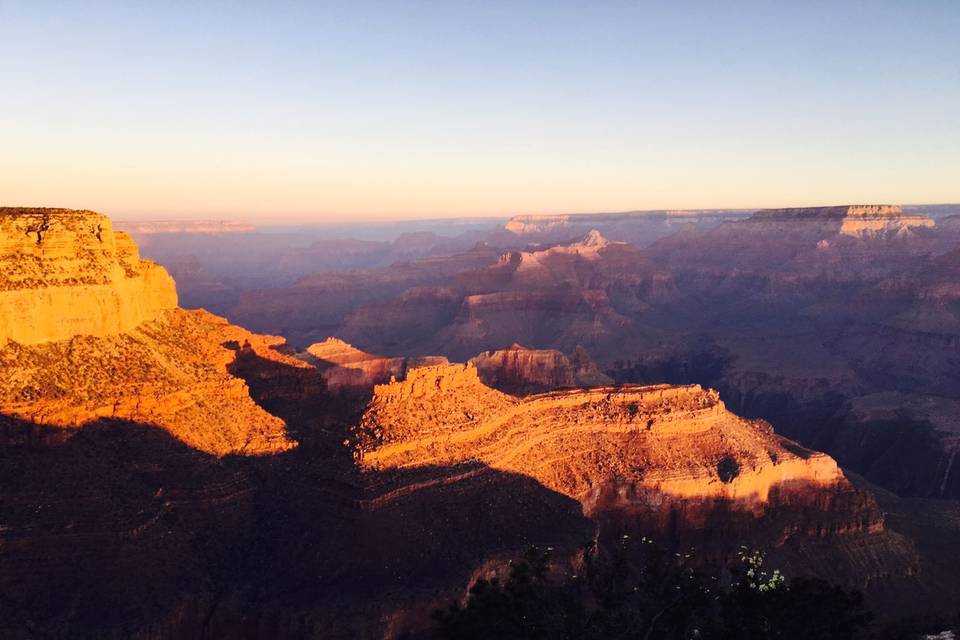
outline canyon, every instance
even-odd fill
[[[250,291],[226,315],[253,330],[284,335],[300,349],[310,344],[318,328],[363,349],[393,357],[442,356],[457,362],[521,345],[535,351],[582,352],[597,364],[598,373],[619,383],[696,383],[718,389],[735,412],[772,421],[783,433],[814,448],[827,451],[888,489],[920,497],[960,497],[953,459],[958,424],[925,412],[939,398],[960,399],[957,372],[960,320],[953,305],[960,230],[953,208],[885,205],[852,205],[756,211],[664,212],[518,217],[491,231],[470,251],[357,271],[315,273],[294,286]],[[872,428],[849,405],[874,394],[900,394],[904,409]],[[896,463],[896,443],[911,439],[911,471],[903,474]],[[509,391],[544,390],[547,376],[539,372],[540,382],[505,381]],[[653,221],[681,223],[656,237],[647,233]],[[572,384],[567,373],[557,373],[556,387]]]
[[[65,210],[1,209],[0,219],[0,556],[0,635],[7,637],[397,637],[429,630],[431,611],[459,598],[478,577],[494,574],[533,545],[571,561],[587,542],[608,546],[624,536],[653,538],[671,550],[698,549],[698,565],[716,571],[746,546],[767,550],[770,561],[792,575],[816,575],[862,591],[876,612],[905,615],[948,611],[960,596],[951,580],[957,540],[954,420],[950,233],[920,214],[885,206],[710,216],[653,241],[647,231],[628,230],[634,218],[515,220],[479,239],[473,232],[451,244],[428,238],[429,252],[388,265],[300,275],[295,282],[243,290],[224,317],[179,307],[174,280],[99,213]],[[790,258],[765,281],[760,253]],[[493,242],[506,234],[524,238],[522,245]]]

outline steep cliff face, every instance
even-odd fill
[[[924,215],[912,214],[905,214],[900,206],[892,205],[850,205],[844,206],[772,209],[758,211],[748,222],[782,230],[794,230],[805,224],[810,229],[817,225],[846,236],[867,236],[885,234],[906,234],[916,228],[931,228],[935,226],[934,220]]]
[[[330,389],[372,389],[374,385],[386,382],[395,377],[400,378],[404,377],[409,369],[447,363],[447,358],[440,356],[405,357],[386,357],[369,354],[337,338],[329,338],[323,342],[315,343],[307,348],[307,360],[318,368]]]
[[[739,544],[754,544],[775,553],[784,567],[796,572],[813,572],[864,588],[910,579],[919,561],[909,540],[885,530],[883,516],[871,494],[852,486],[830,457],[807,449],[774,433],[765,421],[742,419],[727,410],[716,392],[693,385],[624,386],[553,392],[520,398],[499,394],[481,384],[471,366],[450,365],[411,372],[412,380],[378,386],[355,436],[355,452],[367,478],[370,509],[385,509],[398,500],[413,500],[421,492],[454,492],[460,483],[475,485],[504,473],[522,474],[579,503],[584,513],[598,523],[601,540],[634,533],[696,547],[707,561],[734,554]],[[470,407],[462,405],[462,397],[478,398]]]
[[[33,344],[66,339],[76,335],[108,336],[124,332],[177,306],[176,285],[163,268],[140,258],[135,244],[126,234],[114,231],[109,218],[93,212],[58,209],[33,209],[1,208],[0,213],[0,264],[4,265],[0,282],[0,346],[12,341],[22,344]]]
[[[702,389],[699,385],[673,386],[669,385],[610,387],[548,393],[519,399],[498,393],[481,383],[473,366],[449,365],[411,371],[407,380],[378,386],[359,430],[364,445],[363,464],[380,469],[430,463],[452,466],[476,459],[495,469],[528,473],[553,489],[583,502],[589,514],[596,488],[615,479],[679,498],[724,499],[756,505],[765,503],[776,485],[793,482],[832,485],[846,482],[834,461],[824,454],[808,451],[776,435],[765,422],[744,420],[727,411],[716,392]],[[460,406],[469,397],[471,406]]]
[[[483,352],[469,361],[476,367],[483,382],[492,387],[512,393],[526,393],[565,388],[595,386],[610,384],[612,380],[600,372],[586,351],[580,347],[574,354],[575,361],[556,349],[531,349],[514,343],[510,348]]]
[[[251,398],[246,383],[228,371],[242,347],[257,352],[264,361],[278,361],[289,367],[309,369],[307,364],[277,350],[283,339],[256,335],[203,311],[187,312],[177,308],[174,282],[161,267],[139,258],[136,246],[125,234],[113,232],[109,218],[93,212],[50,209],[7,209],[0,211],[0,257],[4,265],[0,281],[0,412],[6,425],[0,439],[15,442],[34,438],[45,429],[29,430],[22,425],[33,423],[61,429],[65,438],[86,424],[107,420],[157,425],[193,448],[217,455],[270,453],[292,448],[283,420],[263,410]]]

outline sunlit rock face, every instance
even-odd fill
[[[482,352],[469,361],[477,367],[481,380],[489,386],[512,393],[526,393],[556,389],[608,385],[613,381],[601,372],[585,350],[579,347],[570,357],[555,349],[531,349],[514,343],[510,348]]]
[[[0,283],[0,346],[11,340],[21,344],[35,344],[64,339],[77,335],[109,336],[128,330],[178,305],[174,282],[162,267],[140,258],[135,244],[125,233],[114,232],[109,218],[93,212],[58,209],[32,209],[2,208],[0,212],[0,263],[3,267]]]
[[[923,215],[905,214],[900,206],[892,205],[850,205],[842,206],[772,209],[758,211],[749,221],[768,225],[774,223],[784,229],[795,228],[799,225],[807,225],[818,224],[831,229],[835,228],[840,235],[853,236],[866,236],[886,234],[905,234],[916,228],[931,228],[936,225],[933,219]]]
[[[279,351],[282,338],[255,335],[209,313],[179,310],[174,282],[162,267],[138,257],[137,247],[126,234],[113,231],[109,218],[95,212],[54,209],[0,209],[0,377],[0,413],[5,424],[0,440],[17,442],[37,437],[53,438],[48,427],[58,427],[61,440],[89,423],[105,420],[134,422],[159,426],[190,447],[215,455],[275,453],[295,445],[287,438],[284,421],[262,409],[251,399],[246,382],[229,371],[241,350],[257,352],[263,361],[280,361],[287,367],[311,370],[310,365]],[[31,431],[22,425],[32,423],[46,427]]]
[[[413,368],[447,363],[447,358],[440,356],[405,357],[385,357],[367,353],[337,338],[329,338],[323,342],[315,343],[307,348],[305,360],[315,365],[320,371],[329,389],[372,389],[374,385],[387,382],[392,378],[405,376],[408,370]]]
[[[808,451],[776,435],[768,424],[759,420],[745,420],[727,411],[717,393],[696,385],[674,386],[667,385],[607,387],[539,394],[521,399],[491,390],[480,382],[475,366],[448,365],[412,370],[407,380],[378,386],[359,432],[364,464],[379,469],[425,464],[455,465],[479,460],[490,468],[527,473],[550,488],[581,501],[589,514],[596,504],[598,487],[613,483],[628,483],[640,490],[682,499],[726,499],[752,508],[767,502],[773,489],[786,483],[806,482],[825,486],[846,482],[834,461],[824,454]]]
[[[721,561],[746,543],[774,552],[782,566],[799,573],[811,572],[865,588],[878,581],[908,579],[916,571],[917,554],[909,540],[885,530],[883,514],[870,494],[851,485],[830,456],[810,450],[776,434],[766,421],[744,419],[728,411],[716,392],[694,385],[621,386],[551,392],[519,398],[485,387],[471,365],[450,365],[413,370],[408,380],[378,386],[353,439],[355,455],[368,480],[369,505],[376,510],[428,491],[456,492],[462,482],[475,486],[504,473],[528,476],[554,492],[573,499],[598,526],[598,538],[608,540],[622,535],[648,536],[679,548],[696,547],[705,563]]]
[[[285,366],[309,369],[309,365],[273,349],[284,340],[250,333],[206,312],[174,309],[121,334],[106,337],[82,336],[34,345],[9,344],[0,350],[0,414],[11,418],[63,429],[64,438],[87,424],[103,419],[128,421],[159,426],[190,447],[215,455],[272,453],[288,449],[295,444],[287,438],[285,422],[261,408],[252,400],[246,382],[228,370],[242,349],[254,350],[265,361],[281,361]],[[8,433],[6,438],[15,440],[30,434]]]

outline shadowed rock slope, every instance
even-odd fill
[[[765,421],[743,419],[727,411],[716,392],[693,385],[626,386],[555,392],[517,398],[483,386],[473,365],[444,365],[413,370],[405,381],[378,386],[356,433],[355,454],[368,475],[373,504],[380,506],[434,487],[448,487],[495,472],[522,473],[581,504],[585,514],[600,524],[600,538],[626,532],[693,544],[714,560],[735,552],[740,543],[751,542],[776,551],[786,567],[799,572],[812,572],[864,588],[910,580],[918,560],[909,540],[884,530],[883,517],[872,496],[853,487],[831,458],[776,435]]]

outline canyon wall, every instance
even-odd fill
[[[241,350],[256,352],[261,361],[277,363],[294,370],[312,370],[311,366],[279,351],[283,339],[253,334],[204,311],[188,312],[178,308],[175,284],[163,268],[139,257],[137,247],[125,233],[114,232],[108,217],[90,211],[0,208],[0,343],[0,444],[68,439],[82,427],[107,421],[146,424],[160,427],[190,447],[216,455],[273,453],[291,448],[296,443],[287,438],[285,422],[253,402],[246,382],[229,371]]]
[[[613,381],[601,372],[583,347],[576,349],[570,358],[556,349],[531,349],[517,344],[505,349],[485,351],[470,359],[471,363],[475,365],[482,381],[489,386],[511,393],[526,393],[565,388],[609,385]]]
[[[840,235],[856,237],[890,233],[897,234],[907,233],[913,228],[931,228],[935,226],[934,220],[924,215],[904,213],[900,206],[892,205],[849,205],[841,206],[769,209],[759,211],[746,222],[760,223],[769,229],[775,227],[782,230],[790,230],[798,224],[807,225],[819,224],[825,227],[836,227]]]
[[[139,257],[137,248],[127,234],[114,231],[108,217],[90,211],[2,208],[0,212],[0,259],[3,275],[0,285],[0,346],[12,341],[22,344],[35,344],[64,339],[77,335],[107,336],[127,331],[177,305],[176,285],[163,268]]]
[[[772,428],[762,421],[745,420],[727,411],[717,392],[695,385],[675,386],[665,385],[610,387],[551,392],[519,399],[498,393],[482,384],[473,365],[444,365],[411,371],[407,380],[378,386],[358,432],[363,445],[362,462],[377,469],[406,468],[420,464],[452,466],[468,461],[480,461],[492,468],[529,474],[548,487],[585,503],[585,512],[590,513],[589,494],[614,477],[678,499],[727,499],[752,505],[766,503],[772,490],[783,483],[809,483],[826,486],[847,482],[834,461],[824,454],[808,451],[774,434]]]
[[[315,366],[321,373],[329,389],[372,389],[374,385],[387,382],[394,378],[403,378],[409,369],[448,363],[444,356],[400,357],[385,357],[367,353],[337,338],[328,338],[327,340],[309,345],[303,358]]]

